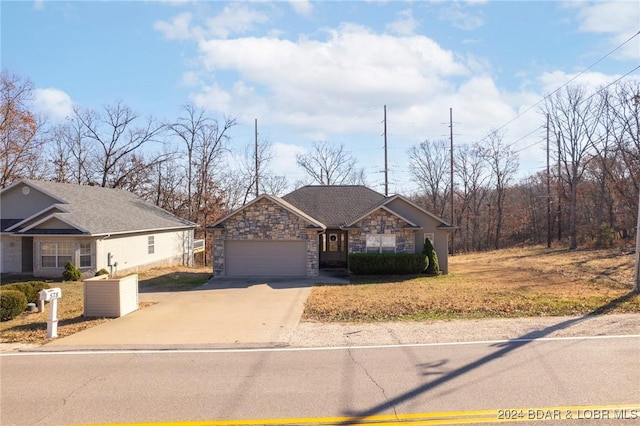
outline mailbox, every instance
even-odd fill
[[[60,288],[54,288],[50,289],[44,289],[38,292],[41,308],[40,307],[41,313],[44,309],[44,301],[50,301],[51,305],[50,309],[49,316],[47,323],[47,338],[53,338],[58,337],[57,330],[58,321],[57,318],[57,303],[58,299],[62,297],[62,292]]]
[[[39,300],[44,301],[53,301],[51,300],[57,299],[61,297],[62,293],[60,288],[53,288],[51,289],[44,289],[39,292]]]

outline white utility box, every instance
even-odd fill
[[[84,317],[104,317],[115,318],[120,317],[137,310],[139,305],[138,290],[138,274],[133,274],[120,278],[110,278],[106,275],[102,275],[84,280]]]

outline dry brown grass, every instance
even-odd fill
[[[315,287],[307,303],[303,317],[306,321],[324,321],[351,322],[469,318],[574,315],[597,313],[613,313],[640,312],[640,295],[632,293],[634,254],[617,249],[569,251],[565,249],[552,249],[533,247],[458,255],[450,258],[450,275],[435,277],[406,277],[385,282],[364,278],[351,285]]]
[[[64,337],[110,320],[103,318],[83,318],[83,282],[50,282],[50,287],[60,287],[62,291],[62,297],[58,302],[58,337]],[[193,268],[175,267],[173,268],[158,268],[139,274],[139,284],[140,292],[173,291],[189,290],[206,282],[211,274],[210,268]],[[49,314],[49,305],[43,313],[24,313],[12,320],[0,323],[0,343],[11,343],[16,342],[41,344],[46,342],[47,319]],[[140,303],[140,308],[147,307],[153,302]]]

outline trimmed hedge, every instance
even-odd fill
[[[0,321],[7,321],[12,319],[23,312],[24,312],[27,306],[27,300],[25,295],[21,292],[17,290],[5,290],[3,287],[0,291]]]
[[[50,287],[47,283],[40,281],[29,281],[26,282],[10,284],[2,286],[2,290],[15,290],[19,291],[24,294],[28,303],[38,303],[38,292],[44,289],[49,289]]]
[[[363,254],[355,254],[349,254],[348,262],[350,271],[356,275],[409,275],[421,273],[426,267],[425,256],[421,254],[401,254],[389,253],[375,254],[371,253]]]

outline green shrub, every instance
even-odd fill
[[[37,303],[39,299],[39,295],[38,294],[41,290],[46,289],[50,289],[51,287],[50,285],[44,282],[38,281],[32,281],[30,283],[34,290],[34,299],[32,300],[28,300],[28,303]]]
[[[24,294],[28,303],[37,303],[38,299],[38,292],[44,289],[50,288],[49,284],[39,281],[32,281],[28,282],[17,283],[6,285],[1,288],[4,290],[14,290],[19,291]]]
[[[392,253],[374,254],[349,254],[349,268],[352,273],[356,275],[385,275],[396,274],[401,275],[418,274],[425,269],[425,259],[423,255],[419,254],[396,254]]]
[[[103,268],[99,270],[98,270],[95,275],[96,277],[102,275],[109,275],[109,271]]]
[[[614,228],[610,226],[606,223],[602,223],[600,226],[599,231],[596,237],[595,244],[596,248],[608,248],[612,247],[616,236],[616,232]]]
[[[429,238],[425,238],[425,242],[423,248],[422,254],[426,257],[426,261],[427,265],[424,271],[425,273],[430,274],[436,275],[440,273],[438,257],[436,252]]]
[[[69,262],[68,262],[65,267],[65,271],[63,272],[62,277],[64,281],[78,281],[81,277],[81,272],[73,263]]]
[[[17,290],[5,290],[3,287],[0,291],[0,321],[8,321],[25,311],[27,304],[27,300],[24,294]]]

